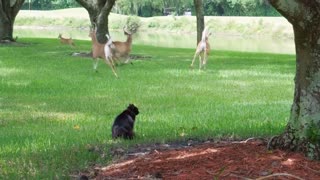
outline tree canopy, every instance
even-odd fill
[[[131,15],[135,15],[145,17],[165,15],[169,12],[175,15],[183,15],[185,11],[192,11],[195,15],[195,8],[193,0],[117,0],[113,11],[120,14]],[[203,0],[204,15],[209,16],[215,15],[216,16],[279,16],[279,13],[269,4],[267,0]],[[77,7],[81,6],[74,0],[31,0],[25,2],[22,9],[41,10],[46,10]]]

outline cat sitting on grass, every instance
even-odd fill
[[[112,127],[112,138],[117,139],[115,138],[121,137],[125,139],[133,139],[134,135],[134,131],[133,130],[135,121],[135,117],[139,114],[139,111],[137,107],[133,104],[129,104],[129,106],[120,114],[116,117]]]

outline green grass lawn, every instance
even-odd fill
[[[134,45],[132,54],[144,56],[151,56],[151,58],[134,60],[133,65],[122,65],[117,67],[119,79],[115,78],[110,68],[100,61],[97,74],[93,70],[91,58],[72,57],[71,52],[89,51],[91,46],[90,41],[77,41],[77,47],[61,46],[57,39],[18,39],[25,44],[18,46],[0,46],[0,145],[0,179],[53,179],[70,178],[69,175],[96,163],[107,164],[111,158],[107,151],[112,147],[126,147],[138,143],[165,142],[175,140],[218,138],[227,138],[267,137],[280,133],[284,128],[288,119],[293,95],[293,82],[295,63],[293,55],[285,55],[212,51],[206,71],[199,72],[197,68],[190,71],[189,67],[194,53],[194,49],[173,49]],[[111,126],[116,115],[123,111],[130,102],[139,106],[140,113],[137,117],[135,130],[137,135],[133,141],[111,140]],[[106,152],[106,156],[101,158],[101,153],[88,151],[93,146],[99,146]]]

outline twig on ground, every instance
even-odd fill
[[[272,174],[270,175],[261,177],[254,179],[248,178],[234,174],[229,175],[235,177],[236,177],[246,180],[263,180],[277,176],[287,176],[300,180],[304,180],[304,179],[294,175],[286,173],[274,173],[276,174]]]
[[[247,143],[252,140],[258,140],[256,139],[263,140],[262,138],[258,138],[253,137],[249,138],[243,141],[236,141],[231,143]]]
[[[247,177],[237,175],[232,173],[231,175],[230,173],[230,176],[240,178],[244,180],[252,180],[254,179],[246,178]]]
[[[307,166],[301,165],[300,166],[305,168],[315,173],[320,174],[320,171],[316,170],[313,169]]]
[[[294,175],[286,173],[276,173],[274,174],[273,174],[266,176],[255,179],[256,180],[262,180],[277,176],[287,176],[300,180],[304,180],[304,179]]]

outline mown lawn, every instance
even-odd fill
[[[194,49],[174,49],[134,45],[132,54],[149,58],[139,58],[133,61],[133,65],[128,64],[117,67],[119,79],[114,77],[109,67],[100,61],[97,74],[93,71],[91,58],[71,57],[72,52],[89,51],[91,46],[90,41],[76,41],[77,48],[62,45],[55,39],[18,39],[25,44],[17,46],[0,46],[0,179],[37,179],[70,178],[69,175],[95,163],[107,164],[110,159],[108,151],[111,147],[127,147],[138,143],[165,142],[175,140],[218,138],[227,138],[267,137],[280,133],[284,128],[288,119],[290,107],[293,97],[293,82],[295,63],[293,55],[285,55],[212,51],[206,71],[199,72],[197,68],[190,70],[189,66],[194,53]],[[137,135],[133,141],[111,140],[111,127],[114,117],[121,112],[131,102],[139,107],[140,113],[137,117],[135,130]],[[106,156],[88,149],[97,146],[105,151]]]

